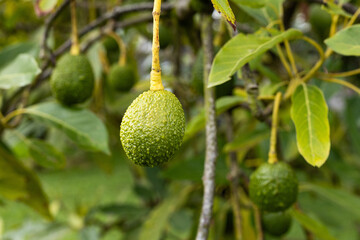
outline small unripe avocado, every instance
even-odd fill
[[[73,55],[67,54],[60,58],[54,70],[50,81],[52,92],[55,98],[61,103],[65,105],[72,105],[82,103],[89,99],[92,95],[94,87],[94,76],[92,68],[90,63],[87,58],[83,55],[79,55],[75,56]]]
[[[108,76],[108,82],[111,87],[118,91],[125,92],[127,92],[133,87],[137,80],[137,76],[135,70],[131,65],[127,65],[121,66],[118,64],[114,64],[110,69]]]
[[[298,191],[298,181],[294,172],[288,164],[282,162],[278,162],[273,164],[265,163],[260,166],[250,177],[249,190],[249,194],[252,201],[261,209],[265,211],[272,212],[282,211],[287,209],[294,203],[296,202]]]
[[[106,51],[106,55],[108,60],[110,64],[110,65],[116,63],[118,60],[120,54],[120,50],[118,44],[114,38],[110,37],[106,37],[102,42],[104,47]]]
[[[154,91],[150,90],[143,93],[137,98],[132,103],[126,111],[121,123],[120,136],[123,147],[129,159],[140,166],[153,167],[157,166],[170,160],[181,146],[185,130],[185,121],[184,112],[181,104],[174,94],[165,90]]]
[[[262,224],[265,231],[270,235],[279,237],[287,233],[291,226],[292,220],[291,215],[287,212],[280,212],[268,213],[264,212],[262,216]]]

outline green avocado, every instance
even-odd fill
[[[265,163],[260,166],[250,177],[249,190],[249,194],[252,201],[261,209],[265,211],[272,212],[283,211],[290,207],[297,200],[298,188],[298,181],[294,172],[288,164],[282,162],[278,162],[273,164]]]
[[[104,47],[106,51],[106,55],[108,60],[110,64],[113,64],[117,62],[120,54],[120,50],[118,44],[114,38],[112,37],[106,37],[102,42]]]
[[[320,39],[324,39],[328,37],[330,29],[331,23],[331,15],[319,5],[318,5],[313,4],[310,8],[309,15],[309,21],[311,25],[312,29],[320,38]]]
[[[129,159],[140,166],[153,167],[157,166],[170,160],[182,144],[185,128],[185,118],[183,109],[181,104],[174,94],[165,90],[154,91],[150,90],[143,93],[137,98],[132,103],[126,111],[120,127],[120,138],[124,149]]]
[[[116,90],[122,92],[127,92],[133,87],[137,80],[137,76],[136,71],[131,65],[127,65],[121,66],[118,64],[114,64],[110,69],[108,76],[108,82],[111,87]]]
[[[290,228],[292,223],[292,219],[290,214],[287,212],[282,212],[266,213],[266,212],[262,214],[262,221],[263,229],[270,235],[279,237],[287,233]]]
[[[87,58],[83,55],[79,55],[75,56],[70,54],[67,54],[59,59],[51,77],[50,81],[52,92],[55,98],[61,103],[65,105],[72,105],[82,103],[89,99],[92,95],[94,87],[94,76],[92,68],[90,63]]]
[[[203,81],[204,71],[203,67],[204,65],[204,54],[203,49],[199,50],[194,63],[192,70],[192,75],[191,82],[190,84],[197,94],[202,95],[203,95],[204,91],[204,85]],[[215,90],[216,98],[218,98],[231,95],[234,87],[235,77],[233,76],[230,80],[220,85],[215,87]],[[215,52],[219,52],[220,48],[215,48]]]

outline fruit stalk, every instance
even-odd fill
[[[278,161],[277,156],[276,150],[277,134],[278,116],[279,108],[281,100],[281,96],[282,96],[281,92],[278,92],[275,97],[274,105],[273,109],[272,120],[271,134],[270,143],[270,149],[268,155],[268,161],[271,165],[272,164]]]
[[[78,36],[77,22],[76,15],[76,2],[75,0],[71,0],[71,18],[72,30],[71,37],[72,43],[70,53],[73,55],[79,55],[80,51]]]
[[[127,53],[126,46],[120,36],[115,33],[115,32],[112,31],[107,34],[114,39],[117,43],[119,47],[120,51],[120,55],[118,63],[121,66],[125,66],[126,64],[126,59]]]
[[[159,25],[160,21],[161,5],[161,0],[154,0],[153,17],[153,36],[152,57],[152,69],[150,75],[150,90],[156,91],[159,90],[163,90],[164,88],[162,84],[161,77],[161,69],[159,55],[160,46],[159,39]]]

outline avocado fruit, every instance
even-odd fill
[[[110,87],[120,92],[127,92],[134,86],[137,81],[137,77],[136,70],[133,66],[129,64],[122,66],[118,64],[114,64],[110,69],[107,77],[108,83]]]
[[[82,55],[76,55],[66,54],[60,58],[52,74],[50,82],[52,92],[54,97],[61,103],[65,105],[69,106],[82,103],[88,100],[92,95],[94,87],[94,74],[91,65],[86,56]]]
[[[296,176],[294,172],[288,164],[281,162],[277,162],[272,164],[268,163],[265,163],[261,165],[254,171],[250,177],[249,190],[250,199],[263,211],[274,212],[283,211],[287,209],[296,202],[298,193],[298,181]]]
[[[143,93],[135,99],[126,111],[120,127],[120,137],[125,153],[131,161],[138,165],[148,167],[155,167],[170,160],[181,146],[185,130],[185,118],[183,109],[181,104],[174,94],[165,90],[158,90],[156,91],[150,90]]]

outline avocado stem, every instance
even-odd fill
[[[124,66],[126,65],[127,57],[127,53],[126,46],[123,41],[121,37],[114,32],[112,31],[111,30],[108,34],[108,36],[112,37],[117,43],[119,47],[120,51],[120,56],[118,62],[118,63],[120,66]]]
[[[161,78],[161,69],[159,55],[160,46],[159,39],[159,25],[160,21],[161,5],[161,0],[154,0],[153,17],[153,36],[152,57],[152,69],[150,75],[150,90],[156,91],[159,90],[163,90],[164,88]]]
[[[75,0],[71,0],[71,16],[72,34],[71,32],[72,45],[70,51],[71,55],[78,55],[80,54],[80,50],[78,36],[77,22],[76,13],[76,4]]]
[[[275,97],[273,110],[272,117],[272,123],[270,141],[270,147],[268,155],[268,162],[271,164],[278,162],[276,150],[277,136],[278,117],[279,107],[281,102],[281,98],[282,96],[281,92],[278,92]]]

